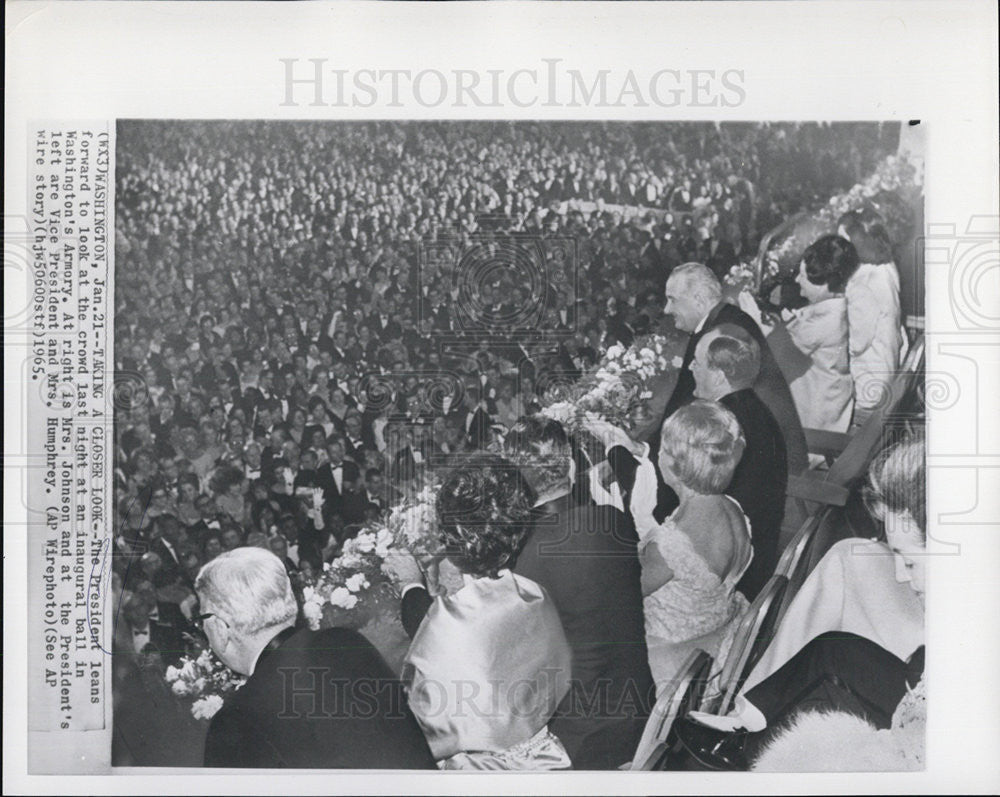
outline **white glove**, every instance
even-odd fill
[[[587,419],[584,423],[585,427],[599,440],[605,445],[605,453],[617,445],[623,446],[634,455],[638,457],[644,456],[644,445],[631,439],[625,431],[607,421],[598,419]]]
[[[382,571],[401,588],[411,584],[424,584],[423,572],[417,560],[410,552],[393,547],[382,562]]]
[[[758,326],[763,327],[761,311],[755,299],[750,292],[746,290],[742,290],[738,295],[737,300],[738,306],[758,324]]]

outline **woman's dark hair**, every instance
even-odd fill
[[[448,556],[460,570],[475,576],[498,577],[501,569],[513,567],[530,531],[535,493],[514,465],[501,457],[491,454],[478,454],[462,463],[444,482],[437,497],[436,509],[440,525],[439,534]]]
[[[320,396],[313,396],[308,400],[307,409],[309,413],[314,412],[317,407],[322,407],[325,412],[327,408],[327,404]]]
[[[204,534],[201,540],[201,550],[200,552],[203,560],[207,560],[207,547],[210,540],[214,539],[219,543],[220,549],[222,546],[222,535],[221,531],[210,530]]]
[[[504,453],[517,465],[527,470],[537,491],[541,493],[566,483],[569,473],[569,463],[573,455],[573,449],[564,429],[559,422],[539,414],[522,416],[511,428],[504,440]]]
[[[198,478],[194,473],[186,473],[181,475],[180,475],[177,481],[177,486],[179,490],[184,484],[191,484],[195,489],[196,493],[200,492],[200,486]]]
[[[805,250],[803,257],[807,279],[814,285],[826,285],[832,293],[842,293],[848,280],[858,268],[859,262],[857,251],[851,242],[839,235],[827,235],[818,239]]]
[[[254,501],[251,511],[251,519],[254,529],[258,527],[265,512],[271,512],[276,522],[278,519],[279,512],[271,502],[265,499]]]
[[[845,213],[837,220],[838,229],[842,227],[856,249],[860,262],[879,264],[893,261],[893,251],[890,237],[886,229],[884,219],[872,208],[866,207]]]
[[[240,470],[232,466],[226,465],[218,468],[210,480],[210,489],[215,493],[219,495],[225,494],[233,485],[242,483],[243,479],[243,475]]]

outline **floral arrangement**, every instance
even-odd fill
[[[220,661],[208,647],[195,658],[187,656],[181,658],[178,667],[168,666],[164,677],[176,696],[192,700],[191,713],[196,719],[211,719],[222,706],[225,696],[241,688],[247,679],[235,673]]]
[[[883,159],[872,174],[845,192],[834,196],[824,205],[792,228],[787,235],[779,238],[765,255],[765,266],[760,288],[760,294],[768,293],[782,273],[787,273],[796,268],[805,248],[820,236],[835,231],[837,220],[845,213],[872,203],[886,219],[890,237],[897,241],[908,223],[907,214],[899,212],[897,205],[905,205],[905,197],[910,196],[923,185],[923,175],[921,169],[905,156],[891,155]],[[733,274],[733,280],[739,280],[742,271]]]
[[[881,161],[872,175],[854,186],[847,192],[832,197],[827,204],[817,214],[826,221],[833,223],[844,213],[858,208],[880,193],[906,190],[923,184],[923,175],[909,159],[898,155],[890,155]]]
[[[435,505],[440,488],[439,484],[432,482],[421,489],[412,500],[408,500],[393,508],[387,519],[387,527],[397,545],[402,547],[419,558],[425,556],[439,556],[442,552],[442,546],[437,533],[437,516]]]
[[[743,262],[733,265],[723,279],[724,285],[733,287],[736,293],[745,290],[755,293],[762,287],[773,283],[780,276],[781,268],[779,258],[773,249],[769,249],[765,255],[763,267],[758,281],[757,267],[752,263]]]
[[[322,574],[314,585],[306,585],[303,590],[303,613],[312,630],[336,625],[360,628],[377,614],[378,604],[383,600],[395,600],[399,598],[390,578],[383,568],[384,561],[393,550],[405,550],[418,557],[437,554],[441,548],[436,533],[437,524],[434,506],[439,486],[431,483],[419,491],[412,499],[404,501],[381,520],[367,525],[353,538],[346,540],[340,553],[333,561],[325,564]]]
[[[610,347],[594,370],[584,375],[576,384],[546,396],[547,403],[540,411],[545,415],[559,421],[571,431],[576,432],[585,429],[589,420],[606,421],[623,428],[629,428],[631,415],[637,404],[652,397],[650,383],[654,378],[670,369],[680,367],[679,358],[668,359],[669,341],[658,333],[638,337],[628,348],[616,343]]]
[[[324,564],[323,572],[314,585],[306,585],[303,589],[303,613],[311,629],[316,630],[324,626],[343,625],[350,627],[359,627],[367,621],[370,607],[366,605],[359,606],[374,586],[386,583],[381,566],[393,544],[393,539],[387,528],[376,526],[365,527],[353,538],[346,541],[339,556],[331,562]]]

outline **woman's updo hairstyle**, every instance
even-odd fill
[[[668,454],[672,461],[670,469],[685,486],[701,494],[721,494],[728,485],[745,449],[745,437],[734,414],[717,402],[697,399],[674,412],[664,423],[661,432],[661,457]]]
[[[443,483],[436,501],[440,537],[449,559],[462,571],[474,576],[497,578],[500,570],[513,567],[530,531],[535,494],[515,465],[499,456],[491,454],[477,454],[457,467]]]
[[[813,285],[826,285],[832,293],[842,293],[849,279],[857,269],[860,263],[856,249],[850,241],[838,235],[827,235],[818,239],[806,249],[803,255],[806,276]]]

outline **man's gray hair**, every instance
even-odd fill
[[[225,615],[224,619],[240,633],[249,635],[296,619],[297,606],[284,564],[270,551],[254,547],[242,547],[221,554],[204,565],[197,576],[195,587],[203,608],[208,605],[213,610]]]
[[[695,262],[689,262],[675,267],[667,279],[672,280],[683,280],[686,292],[707,304],[715,305],[722,300],[722,286],[713,271],[703,264]]]

